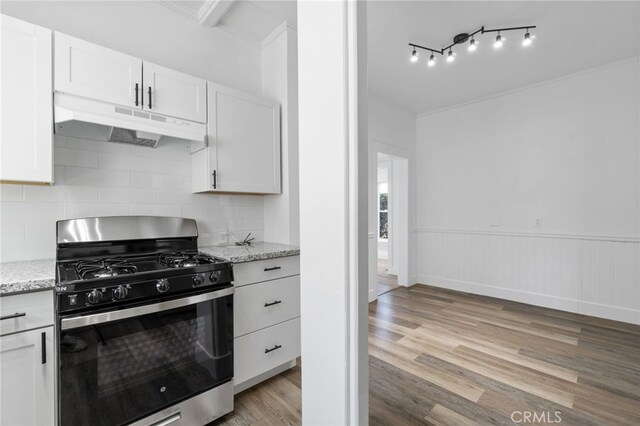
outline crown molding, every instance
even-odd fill
[[[486,101],[497,98],[543,86],[549,85],[566,80],[617,67],[640,60],[640,54],[629,57],[602,65],[575,72],[528,85],[504,91],[472,100],[441,108],[416,114],[418,119],[424,117],[444,112],[465,106]]]

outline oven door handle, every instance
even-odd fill
[[[100,324],[138,316],[160,312],[203,302],[216,299],[230,295],[234,293],[234,287],[231,287],[208,293],[191,296],[179,299],[162,302],[150,305],[145,305],[127,309],[113,311],[90,315],[86,315],[61,319],[61,330],[67,330],[92,325]]]

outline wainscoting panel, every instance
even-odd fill
[[[417,251],[417,281],[421,283],[507,299],[531,304],[633,323],[640,324],[640,241],[636,238],[596,237],[592,236],[550,235],[421,229],[415,230]]]

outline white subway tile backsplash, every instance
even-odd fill
[[[131,204],[130,214],[133,215],[165,216],[170,216],[181,217],[181,206],[172,204],[173,205],[165,204]]]
[[[6,184],[2,184],[0,188],[0,201],[23,201],[23,185]]]
[[[179,161],[162,159],[158,159],[156,162],[156,170],[158,173],[176,175],[187,176],[191,176],[191,161],[187,161],[181,160]]]
[[[2,238],[2,243],[6,242],[25,241],[25,222],[22,220],[17,220],[13,218],[7,220],[4,216],[0,221],[0,231]]]
[[[159,204],[194,204],[198,202],[198,195],[176,190],[169,190],[159,189],[157,193],[159,198],[157,200]]]
[[[63,184],[66,182],[66,168],[63,166],[54,165],[54,185],[58,185]]]
[[[121,170],[143,172],[154,172],[156,168],[156,160],[147,156],[148,157],[142,157],[125,154],[103,153],[98,153],[98,167],[103,169],[116,170]]]
[[[4,220],[44,221],[54,221],[64,218],[64,203],[32,202],[7,202],[3,201],[0,205],[0,213]]]
[[[130,172],[126,171],[120,171],[104,170],[95,168],[73,167],[66,167],[66,185],[83,185],[106,186],[119,186],[128,187],[131,181]]]
[[[199,242],[201,246],[218,244],[217,232],[229,229],[240,239],[250,232],[259,241],[263,237],[263,198],[259,196],[246,196],[226,194],[191,194],[191,166],[188,142],[161,141],[156,149],[123,144],[100,142],[56,135],[55,146],[54,186],[0,185],[0,226],[2,233],[0,239],[0,261],[12,261],[55,257],[55,221],[63,219],[97,216],[124,215],[148,215],[179,216],[196,219],[199,232]]]
[[[130,215],[130,207],[128,204],[94,203],[65,203],[64,213],[65,219],[89,217],[114,216],[115,215]]]

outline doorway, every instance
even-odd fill
[[[393,225],[394,221],[392,204],[393,196],[392,188],[393,162],[389,155],[382,153],[378,153],[377,158],[377,225],[376,229],[377,245],[377,281],[376,294],[379,296],[395,289],[399,287],[397,277],[397,267],[393,261]]]
[[[376,247],[375,254],[375,295],[379,296],[400,287],[408,285],[408,159],[377,151],[375,159],[376,163],[375,190],[376,229],[375,234]]]

